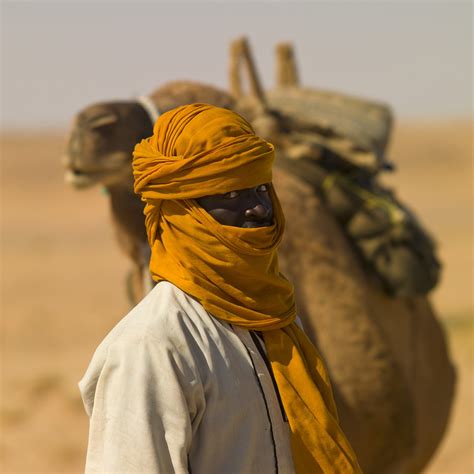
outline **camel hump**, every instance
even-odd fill
[[[211,85],[204,84],[193,81],[182,80],[180,81],[172,81],[165,84],[152,92],[149,96],[161,112],[165,112],[179,106],[187,104],[200,102],[209,104],[224,108],[231,109],[234,104],[234,100],[232,96],[224,90]]]

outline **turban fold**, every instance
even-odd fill
[[[150,271],[155,281],[169,281],[200,302],[210,314],[229,323],[249,329],[262,331],[268,357],[270,361],[281,399],[290,424],[293,459],[297,473],[351,473],[360,472],[356,458],[338,423],[337,413],[328,376],[320,355],[304,333],[294,322],[296,314],[293,286],[279,271],[277,251],[284,229],[284,216],[274,188],[270,187],[274,211],[274,223],[269,227],[243,228],[222,225],[196,203],[196,198],[254,187],[271,182],[274,149],[271,144],[256,136],[248,122],[234,112],[205,104],[191,104],[170,111],[162,115],[155,124],[153,136],[136,145],[133,156],[135,190],[145,202],[145,223],[152,253]]]

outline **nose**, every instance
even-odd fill
[[[256,204],[250,207],[245,210],[245,217],[248,218],[256,220],[263,220],[268,218],[270,213],[270,209],[262,204],[263,203],[256,203]]]

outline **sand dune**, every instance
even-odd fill
[[[127,263],[117,249],[109,221],[107,198],[96,188],[81,193],[64,186],[60,159],[64,146],[64,134],[22,133],[3,136],[1,164],[2,204],[2,296],[2,365],[1,406],[2,436],[0,440],[1,456],[1,471],[7,473],[80,472],[83,468],[87,434],[87,422],[76,385],[98,343],[128,308],[124,292],[124,281]],[[442,283],[432,296],[441,319],[445,322],[460,377],[458,396],[451,425],[444,442],[428,470],[429,473],[474,473],[472,409],[473,389],[472,328],[472,122],[429,122],[423,123],[403,123],[396,127],[390,155],[398,165],[398,172],[384,178],[418,214],[439,243],[440,256],[445,266]]]

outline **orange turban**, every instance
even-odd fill
[[[253,187],[271,182],[274,147],[257,136],[248,122],[234,112],[205,104],[193,104],[174,109],[162,115],[155,124],[153,136],[135,145],[133,164],[135,189],[146,203],[145,210],[147,234],[152,251],[150,270],[155,281],[167,280],[199,301],[213,316],[235,325],[263,332],[266,349],[292,433],[291,440],[294,463],[297,473],[359,473],[360,469],[353,451],[339,426],[330,383],[321,356],[304,333],[294,322],[296,315],[293,287],[279,271],[277,251],[284,230],[284,216],[274,188],[270,188],[274,211],[274,224],[268,227],[242,228],[222,225],[196,203],[195,198]]]

